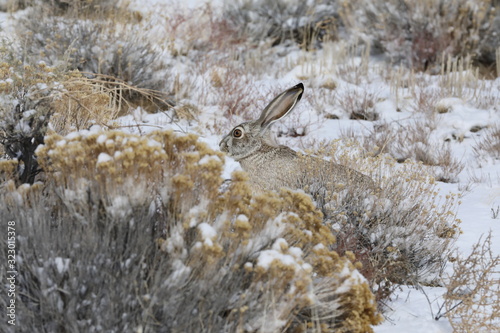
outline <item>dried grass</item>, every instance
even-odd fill
[[[343,111],[349,116],[349,119],[356,120],[361,120],[374,121],[378,120],[379,116],[375,109],[375,104],[377,101],[377,94],[371,93],[365,90],[347,90],[342,94],[339,93],[337,99],[338,103]]]
[[[480,161],[489,156],[490,157],[496,160],[500,160],[500,124],[497,123],[490,127],[485,130],[480,140],[477,141],[473,148],[474,153],[476,160]]]
[[[405,125],[394,122],[391,123],[383,122],[377,124],[365,134],[359,137],[351,131],[344,131],[343,136],[347,138],[358,140],[365,151],[375,156],[386,154],[390,155],[397,161],[401,163],[410,160],[420,162],[429,167],[427,171],[434,176],[436,180],[446,182],[456,182],[458,176],[465,166],[463,162],[458,159],[453,155],[447,142],[440,143],[433,140],[432,133],[436,126],[435,122],[430,116],[420,120],[405,122]]]
[[[445,315],[449,320],[455,332],[492,332],[497,331],[500,323],[500,255],[493,253],[491,248],[492,244],[492,237],[491,232],[473,245],[471,253],[465,257],[457,254],[453,263],[453,274],[448,277],[446,285],[447,292],[444,296],[445,300],[444,304],[445,314],[438,314],[436,319]]]

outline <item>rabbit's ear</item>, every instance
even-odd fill
[[[272,100],[266,107],[262,112],[260,118],[255,122],[260,125],[262,130],[264,130],[270,126],[274,122],[286,116],[294,107],[301,98],[304,90],[304,87],[302,83],[300,83],[295,86],[285,91]]]

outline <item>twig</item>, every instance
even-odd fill
[[[428,296],[422,287],[418,284],[417,285],[416,284],[417,288],[418,289],[423,293],[426,298],[428,302],[432,317],[435,318],[434,314],[433,313],[432,304]]]
[[[439,311],[435,317],[434,318],[436,321],[445,316],[452,311],[457,307],[463,303],[463,300],[462,300],[456,304],[448,310],[441,314],[440,311],[441,313],[442,308],[443,308],[445,303],[444,303],[440,306]]]

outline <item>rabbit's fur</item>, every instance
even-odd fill
[[[371,178],[351,168],[308,155],[300,155],[288,147],[276,143],[269,129],[272,123],[285,117],[294,107],[301,98],[304,90],[303,83],[299,84],[285,91],[276,97],[262,112],[259,119],[241,124],[233,128],[221,141],[219,145],[221,150],[239,162],[243,169],[249,174],[250,180],[253,184],[262,189],[275,190],[285,187],[293,189],[303,189],[317,198],[322,196],[327,192],[336,192],[339,188],[348,187],[353,189],[370,190],[376,190],[377,186]]]

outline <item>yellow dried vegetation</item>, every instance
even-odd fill
[[[178,271],[162,278],[170,290],[180,292],[208,285],[208,299],[215,298],[207,307],[176,302],[172,306],[188,306],[180,312],[190,314],[195,308],[201,315],[216,312],[219,319],[210,314],[210,320],[222,320],[236,331],[242,328],[273,332],[372,332],[371,326],[381,322],[374,297],[366,281],[356,269],[361,267],[351,252],[342,257],[333,250],[335,242],[330,226],[323,223],[323,216],[306,193],[284,189],[280,192],[253,192],[245,173],[235,172],[229,185],[221,192],[223,161],[222,153],[212,150],[193,135],[179,135],[169,131],[159,131],[140,136],[117,131],[95,132],[85,130],[64,136],[55,134],[47,136],[44,144],[36,152],[41,166],[46,175],[45,185],[20,190],[10,186],[0,187],[0,196],[14,215],[21,214],[25,217],[35,213],[34,205],[48,206],[61,223],[109,223],[137,218],[134,212],[149,210],[152,215],[161,211],[163,218],[155,222],[164,228],[163,236],[155,239],[166,263],[184,266],[186,275],[181,277]],[[208,331],[217,332],[216,322],[207,321]],[[6,165],[3,169],[7,174],[10,167]],[[216,308],[220,302],[224,310]]]
[[[9,62],[0,63],[0,93],[13,98],[24,98],[34,102],[30,104],[37,112],[40,105],[44,104],[43,116],[50,120],[52,127],[57,133],[66,134],[75,130],[86,129],[93,125],[108,127],[119,112],[119,104],[111,89],[94,79],[89,79],[77,71],[68,72],[62,71],[57,68],[46,66],[43,62],[33,65],[25,65],[19,61],[13,64]],[[8,105],[2,105],[3,112],[9,112]]]

